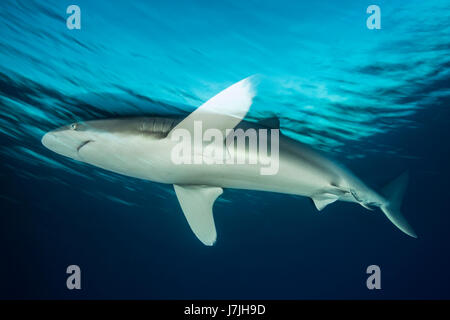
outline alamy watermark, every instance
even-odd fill
[[[69,30],[77,29],[81,29],[81,10],[79,6],[77,5],[71,5],[67,7],[66,12],[66,13],[71,15],[67,17],[66,21],[66,25]]]
[[[373,290],[375,289],[380,290],[381,288],[381,270],[379,266],[377,265],[371,265],[367,267],[366,272],[366,273],[370,275],[367,279],[366,281],[366,285],[369,290]]]
[[[367,28],[371,30],[376,29],[381,29],[381,10],[379,6],[377,5],[370,5],[369,7],[368,5],[366,12],[371,15],[367,18],[366,23]]]
[[[193,138],[189,130],[181,128],[175,128],[171,135],[171,140],[176,143],[171,152],[171,159],[174,164],[179,165],[183,164],[202,165],[254,165],[259,166],[260,175],[274,175],[278,173],[279,167],[279,129],[255,129],[251,128],[246,130],[240,129],[226,129],[225,132],[215,128],[209,128],[203,131],[202,121],[194,121]]]
[[[77,265],[69,265],[66,270],[66,273],[71,275],[67,278],[66,283],[66,285],[69,290],[78,289],[76,290],[81,290],[81,268]]]

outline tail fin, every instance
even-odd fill
[[[416,234],[412,228],[408,223],[401,213],[400,209],[401,207],[402,199],[404,195],[408,181],[408,172],[405,172],[390,183],[381,191],[387,200],[387,203],[380,207],[387,217],[395,226],[408,235],[414,238],[418,238]]]

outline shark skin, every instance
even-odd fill
[[[329,204],[339,200],[357,203],[370,210],[379,207],[391,221],[402,231],[412,237],[418,237],[400,212],[401,201],[407,185],[407,174],[402,175],[387,186],[384,194],[379,194],[367,186],[344,167],[330,160],[303,144],[280,134],[278,140],[279,148],[278,171],[273,175],[261,175],[262,161],[252,164],[221,163],[207,164],[175,164],[172,159],[172,152],[177,142],[172,139],[175,131],[181,129],[193,132],[195,122],[201,122],[205,128],[212,128],[224,133],[229,129],[267,128],[267,123],[262,120],[260,124],[243,121],[250,108],[255,93],[252,77],[240,81],[224,90],[200,106],[184,119],[157,117],[143,117],[97,120],[75,123],[56,129],[45,134],[42,139],[42,144],[55,153],[117,173],[136,178],[173,185],[181,207],[193,232],[203,244],[210,246],[216,242],[217,236],[213,215],[213,203],[222,193],[224,188],[255,190],[290,194],[310,197],[318,210],[322,210]],[[245,146],[235,146],[235,154],[244,153],[246,157],[253,156],[261,160],[259,154]]]

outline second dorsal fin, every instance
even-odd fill
[[[278,117],[274,116],[274,117],[267,118],[259,120],[258,123],[259,125],[272,129],[280,129],[280,121]]]

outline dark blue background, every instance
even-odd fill
[[[87,195],[77,192],[77,188],[121,188],[114,185],[86,186],[84,181],[74,176],[69,177],[71,188],[42,181],[29,182],[2,165],[2,192],[21,203],[1,202],[2,289],[0,293],[2,298],[148,298],[156,299],[175,298],[229,299],[244,298],[284,299],[375,298],[389,299],[394,298],[449,298],[450,245],[448,191],[450,153],[446,140],[449,136],[447,124],[448,111],[442,104],[432,112],[421,112],[420,119],[424,126],[412,132],[396,132],[386,144],[405,145],[423,158],[419,160],[401,161],[380,156],[355,163],[354,172],[365,174],[370,181],[378,181],[380,177],[393,176],[406,167],[410,169],[411,177],[404,203],[403,210],[420,237],[416,240],[408,237],[394,228],[381,212],[370,213],[357,205],[337,202],[318,214],[308,199],[275,194],[254,193],[262,198],[258,203],[250,203],[236,193],[224,192],[233,199],[232,203],[221,203],[214,205],[219,242],[213,247],[205,247],[191,234],[174,195],[171,201],[151,201],[145,208],[120,206],[110,201],[95,201]],[[382,291],[370,291],[365,288],[366,267],[372,264],[380,265],[382,273]],[[82,270],[82,291],[67,291],[65,268],[71,264],[78,264]],[[55,175],[54,170],[42,167],[41,175]],[[146,187],[148,194],[155,192],[150,182]],[[168,207],[168,213],[160,214],[158,208]]]

